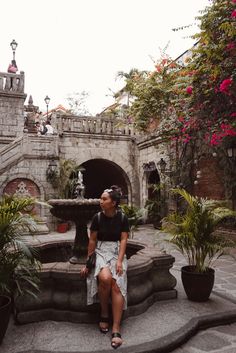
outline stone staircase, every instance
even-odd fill
[[[0,175],[7,171],[13,166],[23,159],[42,158],[48,158],[53,157],[58,155],[58,142],[56,136],[49,136],[41,137],[34,134],[24,134],[24,135],[16,139],[1,149],[0,150]]]

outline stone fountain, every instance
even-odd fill
[[[73,221],[76,227],[76,231],[73,248],[73,256],[69,259],[70,263],[75,264],[83,264],[86,262],[88,242],[87,224],[91,219],[94,214],[100,210],[100,199],[84,199],[85,188],[83,182],[83,177],[81,171],[78,171],[78,177],[77,182],[75,188],[75,199],[52,199],[47,202],[52,206],[51,213],[58,218],[65,220]]]
[[[42,266],[40,274],[41,284],[38,299],[25,297],[19,297],[16,301],[16,318],[19,323],[26,323],[45,320],[80,322],[94,322],[98,319],[99,311],[98,305],[86,306],[86,280],[80,277],[80,271],[86,260],[88,240],[87,223],[99,209],[100,199],[85,199],[82,175],[79,174],[76,189],[76,199],[62,200],[49,200],[49,204],[52,206],[51,213],[57,217],[75,222],[76,228],[75,238],[70,238],[65,234],[63,239],[58,240],[59,235],[50,240],[50,234],[47,241],[34,244],[39,253]],[[156,301],[177,298],[177,293],[175,289],[176,279],[169,271],[173,265],[174,260],[173,256],[162,253],[157,249],[129,239],[127,246],[128,270],[128,308],[125,312],[124,317],[140,314]]]

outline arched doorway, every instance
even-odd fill
[[[151,171],[148,177],[148,199],[150,200],[158,198],[160,198],[160,189],[158,190],[156,190],[155,186],[160,184],[160,177],[158,172],[156,168],[155,170]]]
[[[147,221],[153,224],[155,228],[159,228],[161,224],[160,223],[162,216],[163,209],[162,208],[161,202],[162,198],[161,196],[160,181],[160,177],[156,167],[151,170],[152,171],[148,171],[147,178],[147,194],[148,198],[146,202],[146,206],[148,211],[148,217]]]
[[[113,162],[103,159],[93,159],[83,163],[82,166],[86,169],[83,173],[83,178],[85,186],[85,198],[99,198],[102,193],[104,189],[108,188],[112,185],[117,185],[121,188],[123,196],[121,201],[126,204],[131,198],[131,189],[129,180],[125,172],[118,165]]]

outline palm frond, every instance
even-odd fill
[[[231,216],[236,216],[235,212],[225,207],[219,207],[220,203],[219,201],[203,199],[192,196],[185,189],[173,189],[173,193],[180,195],[187,203],[187,208],[183,214],[173,213],[164,218],[163,223],[163,230],[168,232],[173,235],[168,241],[172,243],[187,259],[190,265],[196,266],[196,271],[203,272],[217,258],[223,254],[225,248],[236,246],[236,243],[217,235],[214,232],[218,223],[225,218]]]

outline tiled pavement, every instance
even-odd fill
[[[202,315],[216,312],[223,313],[236,312],[236,262],[234,257],[226,255],[217,260],[215,264],[216,276],[214,291],[209,302],[200,304],[195,304],[186,300],[180,278],[180,268],[186,263],[183,257],[166,241],[166,234],[155,230],[152,226],[144,225],[135,234],[134,239],[151,245],[155,245],[174,256],[176,260],[172,272],[177,279],[177,288],[179,295],[177,301],[169,301],[156,303],[142,315],[124,320],[123,327],[126,336],[124,344],[118,351],[122,352],[133,353],[143,352],[150,353],[158,352],[163,353],[171,350],[162,350],[161,346],[152,347],[152,340],[157,339],[166,346],[166,339],[178,338],[189,324],[191,318],[195,319]],[[111,352],[109,348],[109,337],[102,337],[98,334],[96,325],[89,326],[62,322],[49,322],[47,323],[39,323],[20,326],[11,325],[4,343],[0,348],[0,353],[46,353],[89,352],[88,344],[96,353]],[[233,324],[206,329],[199,332],[178,348],[171,352],[176,353],[236,353],[236,323]],[[57,239],[73,239],[74,233],[73,230],[64,234],[54,233],[36,238],[35,242],[45,241],[49,237]],[[177,327],[181,328],[179,332]]]
[[[174,350],[173,353],[202,353],[206,352],[215,353],[236,353],[236,323],[222,326],[207,329],[198,333],[186,343],[177,349]],[[215,271],[215,282],[213,290],[215,294],[229,299],[236,304],[236,259],[235,252],[231,255],[224,255],[215,261],[214,265]],[[167,242],[165,242],[166,234],[158,230],[154,231],[152,227],[146,225],[145,230],[145,241],[155,244],[175,257],[175,263],[173,269],[173,274],[177,277],[176,273],[180,272],[180,268],[186,264],[186,262],[182,255]],[[136,233],[135,239],[142,241],[142,226]]]

